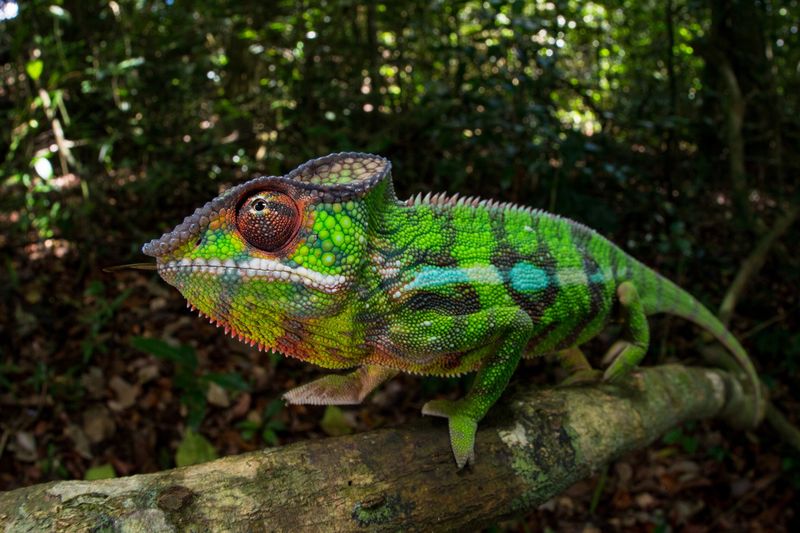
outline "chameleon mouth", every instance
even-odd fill
[[[346,282],[344,275],[323,274],[301,266],[293,268],[273,260],[262,258],[252,258],[242,261],[210,259],[199,259],[185,259],[162,262],[158,262],[158,273],[168,281],[175,278],[177,274],[186,272],[195,273],[205,273],[218,276],[225,275],[234,275],[246,279],[257,279],[293,283],[299,283],[310,288],[329,294],[335,293],[342,289]]]

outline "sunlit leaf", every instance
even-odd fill
[[[36,172],[42,179],[47,180],[51,178],[54,173],[52,165],[48,159],[44,157],[39,157],[34,160],[33,165]]]
[[[119,70],[125,70],[137,67],[145,63],[145,59],[142,57],[134,57],[136,58],[131,58],[121,61],[117,66]]]
[[[48,12],[55,17],[62,20],[67,21],[71,20],[71,14],[62,7],[57,5],[52,5],[48,7]]]
[[[116,472],[111,464],[104,464],[102,465],[95,466],[86,470],[84,477],[85,480],[90,481],[104,479],[110,479],[116,477]]]
[[[26,67],[26,71],[30,78],[35,81],[39,80],[43,70],[43,61],[39,59],[35,59],[27,63]]]

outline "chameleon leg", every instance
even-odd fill
[[[636,288],[631,282],[623,282],[617,289],[617,294],[621,307],[624,325],[624,338],[621,342],[614,343],[606,357],[614,360],[604,373],[604,381],[616,381],[627,375],[643,358],[648,348],[649,342],[649,328],[646,316]]]
[[[474,446],[477,424],[501,395],[517,366],[532,330],[532,323],[530,317],[522,311],[516,311],[503,329],[497,350],[490,358],[486,360],[478,372],[472,387],[465,397],[457,401],[443,400],[428,401],[422,408],[422,414],[448,418],[451,446],[458,467],[462,469],[467,463],[474,462]]]
[[[568,373],[568,377],[559,384],[565,386],[583,383],[589,383],[599,381],[602,376],[601,372],[593,368],[579,347],[575,346],[555,353],[561,367]]]
[[[373,390],[385,381],[397,375],[397,370],[378,366],[366,365],[360,367],[352,373],[341,375],[328,375],[307,384],[295,388],[285,393],[283,397],[286,402],[292,404],[339,405],[358,404]]]

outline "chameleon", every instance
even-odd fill
[[[760,403],[758,376],[743,347],[709,310],[687,292],[649,268],[589,227],[558,215],[516,204],[448,194],[418,195],[401,202],[395,195],[388,158],[346,151],[311,160],[283,176],[260,176],[231,188],[192,213],[171,231],[143,245],[142,252],[155,258],[158,274],[186,297],[187,305],[234,337],[262,350],[270,350],[328,369],[339,370],[283,394],[289,404],[357,404],[380,385],[401,372],[430,376],[455,376],[476,372],[471,389],[458,400],[434,399],[424,404],[422,414],[447,418],[451,448],[458,468],[473,462],[477,426],[504,391],[521,358],[555,353],[575,380],[618,382],[630,374],[644,357],[649,343],[648,315],[665,312],[690,320],[711,333],[736,359]],[[606,354],[611,362],[602,374],[591,367],[578,348],[613,322],[622,324],[620,338]]]

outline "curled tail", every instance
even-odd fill
[[[626,279],[630,279],[641,292],[641,298],[645,314],[668,313],[691,321],[710,333],[731,353],[746,375],[753,393],[755,404],[752,424],[754,428],[761,420],[762,394],[759,377],[751,359],[739,342],[717,317],[690,294],[666,278],[638,262],[629,259]]]

